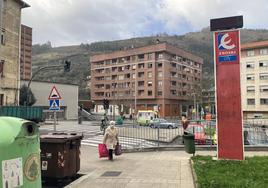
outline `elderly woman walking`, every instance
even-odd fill
[[[115,123],[114,121],[110,121],[110,124],[105,131],[104,137],[103,140],[103,144],[105,144],[109,152],[109,160],[113,160],[113,151],[115,148],[116,144],[120,143],[119,142],[118,135],[118,131],[116,127],[115,129]]]

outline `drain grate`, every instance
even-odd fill
[[[118,176],[123,172],[119,171],[108,171],[104,172],[101,176],[104,177],[114,177]]]

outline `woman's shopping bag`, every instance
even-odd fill
[[[118,143],[115,147],[115,155],[121,155],[122,153],[122,146],[119,144]]]
[[[107,156],[109,156],[107,148],[105,144],[99,144],[98,147],[99,154],[99,158],[109,157]]]

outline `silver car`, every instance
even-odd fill
[[[157,127],[162,128],[166,128],[171,129],[178,128],[178,125],[175,123],[168,122],[167,120],[159,118],[156,118],[150,121],[150,125],[148,125],[152,128],[159,128]]]

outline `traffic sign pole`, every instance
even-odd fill
[[[56,111],[54,111],[54,132],[56,132]]]

